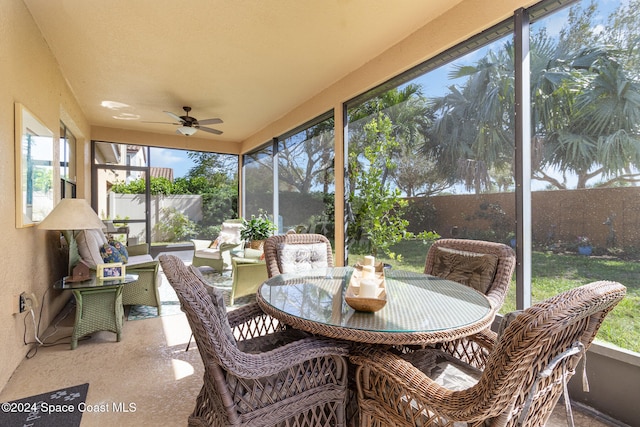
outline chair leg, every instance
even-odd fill
[[[185,352],[187,352],[188,351],[193,338],[193,332],[190,336],[188,343],[186,347]]]

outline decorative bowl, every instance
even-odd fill
[[[378,282],[377,296],[374,298],[364,298],[359,296],[361,276],[361,271],[355,270],[351,278],[345,294],[345,300],[349,306],[357,311],[366,312],[375,312],[383,308],[387,301],[384,274],[376,274],[375,280]]]

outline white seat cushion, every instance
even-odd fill
[[[316,268],[323,268],[328,266],[327,253],[327,247],[325,243],[314,243],[312,244],[280,244],[278,247],[279,265],[281,273],[291,273],[309,270]]]
[[[242,223],[236,222],[223,222],[220,233],[218,237],[219,243],[229,243],[238,244],[242,241],[241,237]]]
[[[149,254],[142,254],[144,255],[140,255],[130,256],[127,263],[126,264],[127,266],[132,267],[136,265],[145,263],[153,261],[153,257]]]
[[[195,251],[195,256],[200,258],[215,259],[221,259],[221,253],[219,249],[217,248],[205,248],[207,249],[202,249]]]

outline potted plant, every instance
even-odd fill
[[[589,238],[585,236],[579,236],[577,239],[578,248],[578,252],[579,254],[588,256],[591,255],[592,251],[592,246]]]
[[[258,216],[252,215],[249,220],[243,218],[242,223],[242,227],[240,232],[241,238],[249,243],[249,247],[253,249],[261,249],[264,241],[274,233],[277,229],[276,225],[268,218],[266,214],[259,214]]]

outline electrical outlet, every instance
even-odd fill
[[[24,313],[22,312],[26,311],[26,295],[24,292],[19,295],[19,313]]]
[[[25,292],[22,292],[19,296],[19,313],[22,313],[30,309],[31,309],[32,304],[30,296]]]

